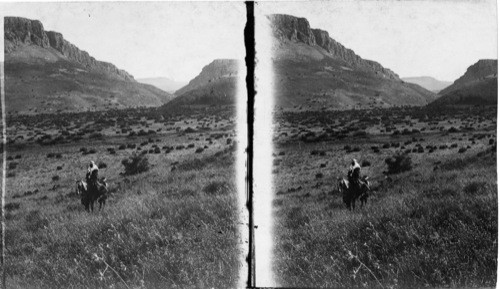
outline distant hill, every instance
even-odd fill
[[[305,109],[309,110],[326,109],[341,109],[387,107],[405,105],[424,105],[432,101],[436,98],[435,94],[417,85],[403,82],[397,74],[374,61],[364,59],[330,37],[328,32],[318,29],[311,29],[307,19],[286,15],[277,14],[268,16],[273,33],[273,59],[276,81],[275,86],[276,106],[287,109]]]
[[[451,85],[440,92],[441,97],[433,103],[437,105],[444,104],[468,104],[472,105],[481,104],[498,104],[498,61],[490,59],[479,60],[479,61],[468,68],[464,75],[459,78]]]
[[[426,89],[433,92],[438,93],[438,92],[452,84],[452,82],[438,80],[432,77],[426,76],[421,76],[419,77],[408,77],[402,78],[403,81],[416,84],[421,86]]]
[[[180,105],[221,105],[234,104],[236,100],[238,73],[240,63],[236,60],[232,59],[217,59],[203,68],[199,75],[194,78],[185,86],[175,92],[176,98],[165,106],[170,107]]]
[[[87,53],[64,39],[60,33],[45,30],[40,21],[17,17],[5,17],[4,22],[5,81],[6,105],[8,112],[31,113],[51,113],[61,111],[74,111],[101,110],[142,106],[159,106],[171,100],[173,96],[153,86],[139,83],[127,72],[119,69],[113,64],[96,60]]]
[[[177,81],[164,77],[158,77],[154,78],[145,78],[137,79],[138,82],[152,85],[164,91],[171,93],[173,93],[187,84],[186,82]]]

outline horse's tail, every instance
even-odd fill
[[[77,180],[76,183],[76,195],[78,195],[82,194],[82,192],[81,188],[83,185],[81,180]]]

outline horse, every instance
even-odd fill
[[[356,189],[352,187],[348,180],[344,179],[341,179],[338,185],[338,190],[342,193],[343,201],[349,210],[355,210],[355,205],[356,199],[360,199],[361,204],[361,208],[366,204],[369,194],[370,188],[370,184],[366,176],[360,180],[360,187]]]
[[[89,190],[87,182],[83,180],[78,180],[76,183],[76,194],[81,196],[81,202],[85,207],[86,211],[90,212],[91,210],[93,213],[94,206],[94,202],[98,200],[99,206],[99,210],[104,209],[107,197],[108,190],[106,180],[107,179],[103,178],[97,182],[97,190]]]

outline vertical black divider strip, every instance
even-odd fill
[[[246,55],[245,59],[247,71],[246,79],[247,97],[247,138],[248,142],[247,151],[247,177],[246,181],[247,201],[247,205],[249,220],[248,219],[249,229],[249,253],[247,257],[248,273],[247,287],[255,287],[255,256],[253,210],[253,135],[254,113],[255,81],[254,73],[255,71],[255,28],[254,5],[254,1],[246,1],[247,21],[244,32],[245,45],[246,49]]]

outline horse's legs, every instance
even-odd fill
[[[103,210],[105,206],[106,200],[107,199],[102,198],[104,199],[100,199],[99,202],[99,210]]]

